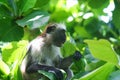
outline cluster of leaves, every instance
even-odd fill
[[[61,53],[62,52],[64,57],[65,57],[74,53],[76,49],[78,50],[84,55],[82,59],[78,61],[75,61],[71,68],[73,71],[75,75],[74,74],[73,80],[119,80],[120,68],[119,60],[120,50],[119,51],[120,45],[120,22],[119,24],[120,18],[120,5],[120,1],[118,0],[64,0],[0,0],[0,26],[1,24],[0,31],[0,80],[22,80],[21,75],[19,70],[19,66],[24,56],[26,51],[26,47],[29,41],[36,37],[43,29],[45,25],[49,22],[63,22],[66,24],[67,28],[67,40],[66,42],[61,49]],[[51,80],[55,80],[54,75],[50,73],[43,71],[39,71],[39,72],[47,77]]]

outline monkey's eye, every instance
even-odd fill
[[[47,33],[53,32],[56,28],[56,26],[51,26],[47,28]]]

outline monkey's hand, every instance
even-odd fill
[[[52,66],[44,65],[36,63],[35,63],[31,65],[27,68],[26,72],[29,73],[34,73],[38,71],[38,70],[42,70],[53,73],[56,77],[57,80],[63,80],[63,74],[59,69]]]
[[[63,73],[58,69],[53,67],[49,67],[51,68],[48,68],[48,72],[49,72],[53,73],[56,77],[57,80],[63,80]]]
[[[73,59],[76,60],[80,60],[82,58],[82,54],[78,51],[75,51],[74,55],[73,53]]]

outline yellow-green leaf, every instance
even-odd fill
[[[84,40],[86,41],[83,41],[87,43],[92,55],[96,58],[97,58],[104,61],[112,63],[116,65],[117,65],[119,64],[119,60],[117,55],[113,49],[110,42],[104,39],[100,39],[102,40]]]

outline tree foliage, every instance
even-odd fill
[[[119,59],[120,51],[120,0],[0,0],[0,80],[22,80],[21,78],[21,74],[19,70],[19,66],[26,52],[26,47],[29,41],[33,39],[38,35],[39,35],[44,28],[44,26],[51,22],[53,22],[64,23],[67,27],[67,40],[66,42],[61,49],[61,51],[64,57],[68,56],[74,53],[75,50],[79,50],[82,54],[83,55],[82,59],[78,61],[74,61],[74,63],[71,68],[73,70],[74,74],[73,80],[119,80],[120,66],[120,62],[119,64],[120,58]],[[54,74],[43,71],[39,71],[39,73],[44,75],[50,79],[51,80],[55,80]]]

